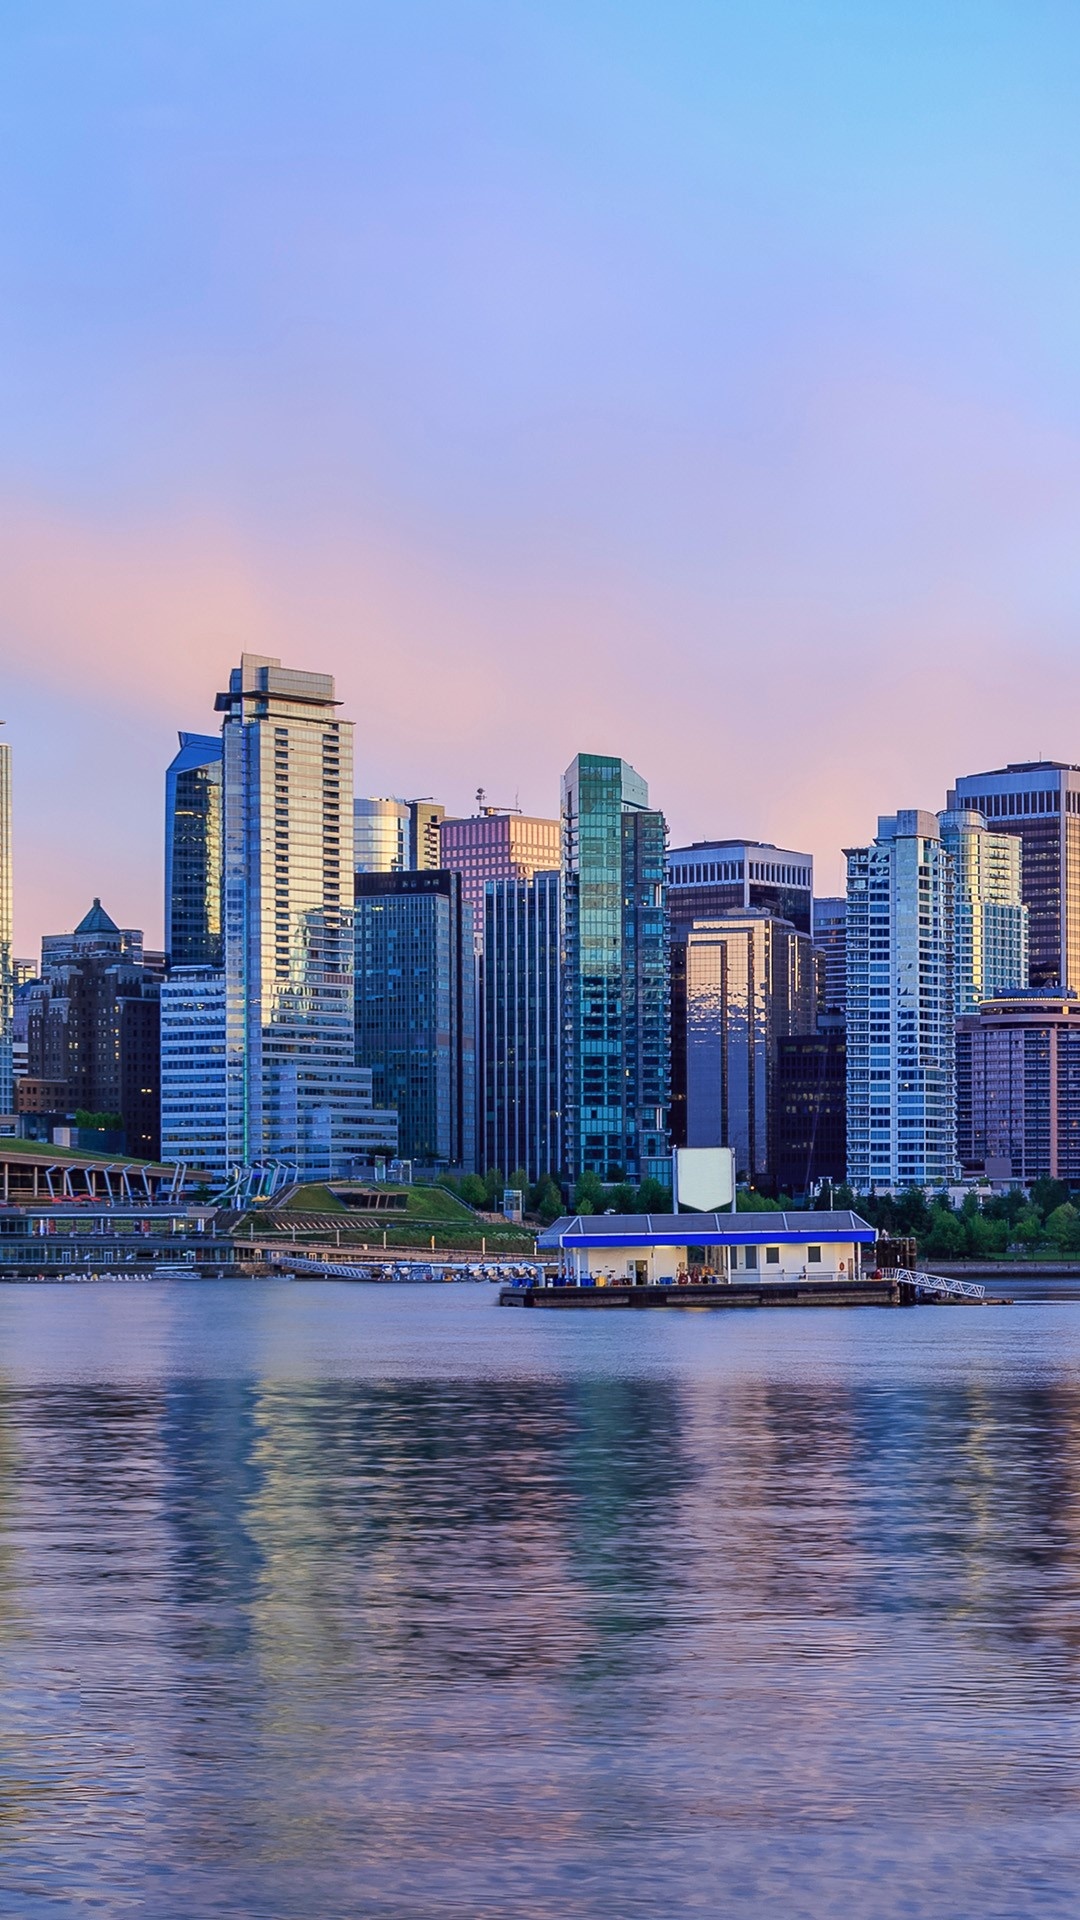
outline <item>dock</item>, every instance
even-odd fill
[[[499,1293],[500,1306],[549,1309],[588,1308],[599,1310],[663,1308],[856,1307],[902,1307],[915,1305],[921,1296],[912,1282],[892,1278],[847,1280],[765,1282],[732,1281],[721,1284],[651,1284],[640,1286],[583,1286],[559,1284],[548,1286],[505,1286]]]

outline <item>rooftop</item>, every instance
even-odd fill
[[[702,1245],[854,1240],[873,1242],[877,1231],[852,1210],[828,1211],[792,1211],[564,1216],[540,1233],[537,1246],[552,1248],[567,1245]]]
[[[109,914],[104,910],[99,897],[94,897],[92,907],[75,929],[75,933],[80,935],[99,934],[119,934],[120,930]]]

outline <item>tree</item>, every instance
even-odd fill
[[[670,1190],[654,1178],[646,1178],[638,1188],[634,1200],[634,1211],[641,1214],[656,1213],[667,1213],[671,1211],[672,1199]]]
[[[616,1214],[632,1214],[635,1210],[635,1193],[633,1187],[628,1183],[624,1181],[609,1189],[606,1198],[608,1207]]]
[[[946,1202],[937,1201],[929,1211],[929,1223],[924,1242],[924,1250],[930,1257],[961,1257],[967,1250],[967,1235],[963,1221],[953,1212]]]
[[[1045,1223],[1045,1237],[1060,1253],[1075,1252],[1080,1246],[1080,1213],[1070,1202],[1064,1202],[1051,1212]]]
[[[1025,1206],[1017,1218],[1013,1230],[1015,1239],[1030,1251],[1042,1240],[1044,1233],[1043,1222],[1039,1210],[1029,1204]]]
[[[554,1179],[549,1175],[543,1175],[534,1188],[530,1200],[530,1209],[539,1219],[542,1225],[548,1226],[564,1212],[564,1208],[562,1195]]]
[[[929,1230],[931,1211],[921,1187],[910,1185],[902,1192],[896,1204],[896,1225],[900,1233],[905,1236],[920,1238]]]
[[[483,1181],[486,1191],[488,1208],[493,1210],[501,1204],[501,1196],[506,1184],[502,1171],[497,1168],[489,1168],[483,1177]]]
[[[739,1188],[736,1195],[736,1211],[741,1212],[767,1212],[782,1211],[779,1202],[752,1189]]]
[[[510,1175],[508,1183],[509,1188],[520,1192],[524,1198],[527,1193],[529,1184],[527,1171],[523,1168],[517,1168]]]
[[[985,1212],[979,1211],[966,1221],[966,1228],[969,1252],[974,1255],[984,1257],[1002,1254],[1006,1251],[1010,1229],[1007,1221],[987,1217]]]
[[[572,1206],[574,1214],[587,1215],[595,1214],[605,1204],[603,1184],[595,1173],[583,1172],[575,1184]]]
[[[1060,1206],[1070,1202],[1070,1193],[1067,1184],[1062,1181],[1043,1177],[1033,1182],[1030,1193],[1031,1204],[1038,1210],[1044,1221]]]
[[[488,1205],[488,1195],[485,1183],[477,1174],[469,1173],[461,1179],[459,1192],[461,1200],[467,1205],[476,1210],[486,1210]]]

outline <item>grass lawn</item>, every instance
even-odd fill
[[[349,1237],[354,1241],[379,1246],[385,1229],[387,1247],[422,1248],[429,1246],[433,1234],[439,1249],[479,1247],[482,1239],[490,1251],[532,1253],[535,1244],[532,1233],[515,1224],[482,1220],[472,1210],[445,1189],[424,1185],[384,1190],[405,1194],[407,1205],[404,1213],[370,1214],[344,1206],[325,1185],[313,1183],[300,1187],[280,1209],[258,1215],[258,1227],[272,1230],[276,1216],[283,1229],[289,1212],[318,1213],[340,1216],[343,1231],[347,1220],[355,1223]]]

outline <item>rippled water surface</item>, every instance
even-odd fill
[[[231,1283],[0,1288],[0,1911],[27,1916],[225,1915],[380,1920],[672,1920],[689,1915],[798,1919],[1076,1915],[1080,1795],[1080,1301],[1051,1298],[982,1310],[642,1314],[498,1311],[490,1290]]]

